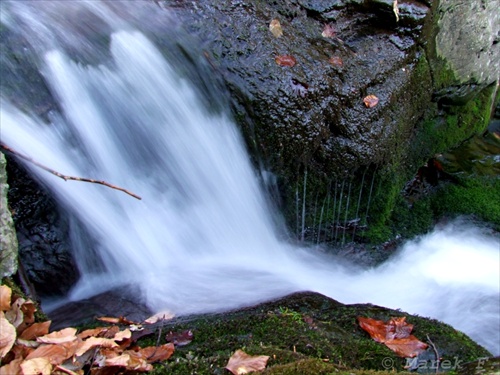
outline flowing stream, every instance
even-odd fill
[[[2,89],[1,108],[1,141],[12,148],[61,173],[103,180],[127,189],[143,197],[137,200],[119,191],[91,183],[65,181],[30,164],[25,164],[54,194],[76,220],[71,233],[75,254],[82,277],[67,298],[74,300],[82,299],[119,286],[133,285],[139,288],[141,301],[153,310],[167,309],[177,314],[218,311],[250,304],[302,290],[318,291],[345,303],[368,302],[442,320],[465,332],[496,355],[500,354],[500,334],[498,330],[500,315],[500,250],[499,239],[460,222],[450,224],[403,246],[392,259],[377,268],[360,269],[325,254],[320,247],[297,247],[279,239],[270,207],[250,162],[240,135],[228,112],[221,109],[221,93],[209,78],[195,82],[179,73],[179,50],[171,49],[174,58],[166,60],[149,34],[138,29],[136,19],[144,14],[159,12],[155,5],[144,2],[120,2],[119,15],[113,6],[95,1],[44,2],[2,2],[2,23],[28,40],[44,78],[57,101],[60,111],[51,113],[42,120],[31,110],[14,105]],[[95,30],[106,35],[97,48],[89,36]],[[164,23],[169,20],[167,12],[163,10]]]

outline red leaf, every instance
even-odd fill
[[[276,63],[281,66],[287,66],[292,67],[296,64],[296,60],[293,56],[289,55],[283,55],[275,57],[275,61]]]
[[[187,331],[179,332],[170,332],[166,335],[166,339],[168,342],[172,342],[174,345],[179,346],[184,346],[189,344],[193,339],[193,334],[191,330],[185,330]]]

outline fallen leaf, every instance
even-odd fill
[[[11,300],[12,292],[11,288],[5,285],[0,285],[0,311],[6,311],[10,310],[11,306]]]
[[[98,317],[100,318],[96,318],[96,320],[112,324],[116,324],[129,325],[138,324],[135,322],[131,321],[124,317]]]
[[[139,352],[147,362],[152,363],[167,360],[174,352],[174,343],[169,343],[156,347],[148,347],[140,349]]]
[[[109,327],[99,327],[92,329],[88,329],[83,331],[77,335],[78,338],[82,340],[84,340],[89,337],[93,336],[98,337],[102,332],[110,330],[109,329]]]
[[[70,327],[57,331],[51,333],[37,338],[36,341],[41,343],[50,344],[58,344],[73,341],[77,339],[76,335],[77,329]]]
[[[20,340],[16,340],[16,344],[13,347],[10,353],[14,355],[15,359],[22,359],[26,358],[29,354],[35,350],[31,347],[26,346],[17,342]],[[35,344],[39,345],[41,344],[37,343]]]
[[[112,327],[108,327],[105,331],[104,329],[99,335],[99,337],[102,337],[110,339],[114,338],[114,337],[120,330],[121,329],[117,326],[110,326]]]
[[[343,62],[341,58],[336,56],[333,56],[327,61],[331,64],[335,66],[339,66],[339,67],[343,66]]]
[[[324,28],[321,35],[326,38],[333,38],[336,36],[336,32],[334,28],[331,24],[326,24],[324,27]]]
[[[255,371],[259,371],[265,369],[269,356],[251,356],[247,354],[241,350],[237,350],[230,358],[225,368],[235,375],[240,375]]]
[[[23,339],[24,340],[32,340],[37,338],[48,334],[51,323],[51,321],[44,321],[46,322],[35,323],[30,326],[23,331],[20,335],[19,338]]]
[[[283,31],[282,30],[281,25],[278,19],[273,19],[270,24],[269,27],[270,30],[273,35],[277,38],[281,37],[283,35]]]
[[[26,340],[18,338],[16,341],[16,344],[22,346],[29,348],[36,348],[40,346],[41,344],[41,343],[36,341],[30,340]]]
[[[24,375],[50,375],[52,372],[52,365],[48,358],[35,358],[30,360],[26,360],[20,364],[22,371]]]
[[[157,313],[150,317],[145,320],[144,323],[151,324],[157,323],[159,321],[169,320],[175,317],[175,314],[167,310],[165,310]]]
[[[275,58],[275,61],[278,65],[283,66],[287,66],[292,67],[296,64],[296,60],[293,56],[289,55],[280,55]]]
[[[10,351],[14,344],[16,340],[17,335],[15,327],[4,317],[2,312],[0,316],[0,358],[3,358]]]
[[[128,351],[126,352],[130,357],[129,363],[126,369],[128,370],[145,372],[147,371],[151,371],[154,367],[144,359],[141,354],[133,351]]]
[[[420,341],[415,337],[415,336],[411,335],[406,338],[402,339],[396,339],[385,342],[385,345],[395,352],[398,356],[402,357],[411,358],[415,357],[419,354],[427,349],[428,345]]]
[[[52,365],[58,365],[63,363],[67,359],[73,356],[75,352],[77,344],[76,342],[69,342],[71,343],[55,344],[48,344],[42,345],[32,352],[26,357],[26,360],[37,358],[42,358],[44,357],[49,359]]]
[[[170,331],[166,336],[167,341],[172,343],[177,346],[184,346],[189,344],[193,339],[193,332],[190,330],[184,330],[186,331],[178,332],[174,332]]]
[[[384,344],[392,350],[399,356],[404,357],[414,357],[426,349],[428,345],[418,340],[415,336],[411,335],[413,325],[406,322],[406,317],[392,318],[386,323],[382,321],[363,317],[357,317],[358,321],[362,329],[368,332],[373,340]]]
[[[10,362],[6,365],[0,367],[0,375],[22,375],[21,370],[20,364],[22,363],[23,359],[19,358],[20,359],[15,359]]]
[[[33,301],[29,300],[27,300],[21,305],[21,309],[23,313],[24,317],[24,318],[23,322],[27,325],[34,323],[35,319],[35,315],[34,315],[37,310],[37,309]]]
[[[129,353],[125,353],[118,356],[111,358],[106,358],[104,365],[107,366],[115,366],[126,367],[128,366],[131,359]]]
[[[99,346],[105,347],[109,348],[118,347],[118,344],[112,339],[92,337],[91,337],[79,344],[76,350],[75,354],[76,356],[80,356],[82,355],[90,349]]]
[[[6,312],[5,313],[5,317],[13,326],[17,328],[18,327],[22,324],[24,319],[24,315],[21,309],[21,307],[24,303],[26,301],[22,298],[17,298],[12,304],[10,310]]]
[[[367,95],[363,100],[364,103],[366,107],[371,108],[375,107],[378,104],[379,100],[375,95]]]
[[[118,341],[122,341],[126,339],[130,339],[132,335],[131,331],[128,329],[124,329],[126,330],[120,331],[118,332],[114,335],[113,340]]]

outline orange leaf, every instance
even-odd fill
[[[0,311],[6,311],[10,310],[11,306],[11,303],[12,289],[5,285],[0,285]]]
[[[153,370],[153,366],[146,361],[147,360],[143,358],[141,354],[133,351],[127,351],[126,353],[130,356],[130,360],[128,366],[127,365],[127,370],[139,371],[144,372]]]
[[[13,326],[17,328],[18,327],[22,324],[24,319],[24,315],[21,309],[22,304],[26,301],[22,298],[17,298],[12,304],[10,310],[6,312],[5,313],[5,317]]]
[[[118,345],[113,339],[101,338],[91,337],[86,340],[78,345],[76,352],[75,351],[76,356],[80,356],[82,355],[90,349],[96,347],[96,346],[100,346],[109,348],[118,347]]]
[[[33,324],[27,328],[20,334],[19,338],[20,338],[24,340],[32,340],[37,338],[38,337],[46,335],[49,333],[49,329],[51,324],[51,321],[44,321],[46,322],[36,323]]]
[[[395,352],[398,356],[403,357],[416,357],[420,353],[427,349],[428,345],[420,341],[414,336],[410,335],[409,337],[401,339],[396,339],[385,342],[385,345]]]
[[[26,360],[20,364],[23,374],[38,375],[50,375],[52,371],[52,366],[48,358],[35,358],[30,360]]]
[[[129,320],[124,317],[100,317],[95,319],[97,319],[97,320],[108,323],[113,324],[117,324],[128,325],[137,324],[134,322]]]
[[[241,350],[237,350],[231,357],[228,362],[225,368],[235,375],[240,375],[255,371],[259,371],[265,369],[269,356],[251,356],[247,354]]]
[[[24,323],[29,325],[30,324],[34,323],[35,319],[34,315],[37,310],[37,309],[33,301],[29,300],[27,300],[21,305],[21,309],[24,315]]]
[[[60,330],[61,331],[56,331],[46,335],[37,338],[36,341],[41,343],[52,344],[58,344],[73,341],[77,339],[76,335],[77,329],[70,327]]]
[[[287,66],[292,67],[296,64],[296,60],[293,56],[289,55],[283,55],[275,57],[275,61],[276,63],[281,66]]]
[[[379,100],[375,95],[367,95],[363,100],[364,103],[366,107],[371,108],[375,107],[378,104]]]
[[[167,360],[173,354],[174,350],[174,344],[169,343],[156,347],[148,347],[140,349],[139,352],[145,360],[146,360],[150,363]]]
[[[270,30],[273,35],[277,38],[281,37],[283,34],[283,32],[280,23],[278,19],[273,19],[270,24],[269,27]]]
[[[370,318],[358,317],[358,321],[361,327],[370,334],[371,338],[378,342],[383,343],[392,350],[399,356],[406,357],[414,357],[426,349],[428,345],[418,340],[415,336],[411,335],[413,325],[406,322],[406,317],[395,318],[391,318],[388,323]]]
[[[5,318],[3,312],[0,312],[0,358],[3,358],[10,351],[16,340],[17,335],[15,327]]]
[[[23,360],[20,357],[19,359],[15,359],[10,362],[6,365],[0,367],[0,375],[22,375],[21,369],[20,365]]]
[[[128,329],[124,329],[126,330],[120,331],[118,332],[114,335],[113,340],[118,341],[123,341],[123,340],[131,338],[132,334],[130,330]]]

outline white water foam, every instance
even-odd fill
[[[500,354],[500,332],[490,327],[499,327],[500,313],[499,239],[459,223],[449,225],[404,246],[394,258],[377,268],[362,270],[323,253],[320,247],[300,248],[278,241],[265,198],[246,154],[240,135],[228,115],[207,108],[189,82],[179,77],[148,38],[136,30],[118,30],[111,34],[109,63],[97,66],[77,64],[61,50],[52,48],[42,53],[44,75],[59,102],[62,114],[53,114],[50,127],[31,114],[24,114],[2,97],[0,122],[2,142],[61,173],[104,180],[141,195],[141,201],[100,185],[62,180],[38,168],[27,165],[83,224],[97,246],[98,257],[80,244],[89,243],[74,233],[73,242],[82,277],[70,296],[74,300],[86,298],[117,286],[133,284],[141,288],[143,301],[153,310],[169,309],[177,314],[216,311],[247,305],[300,290],[317,291],[346,303],[368,302],[440,319],[465,332],[495,354]]]

